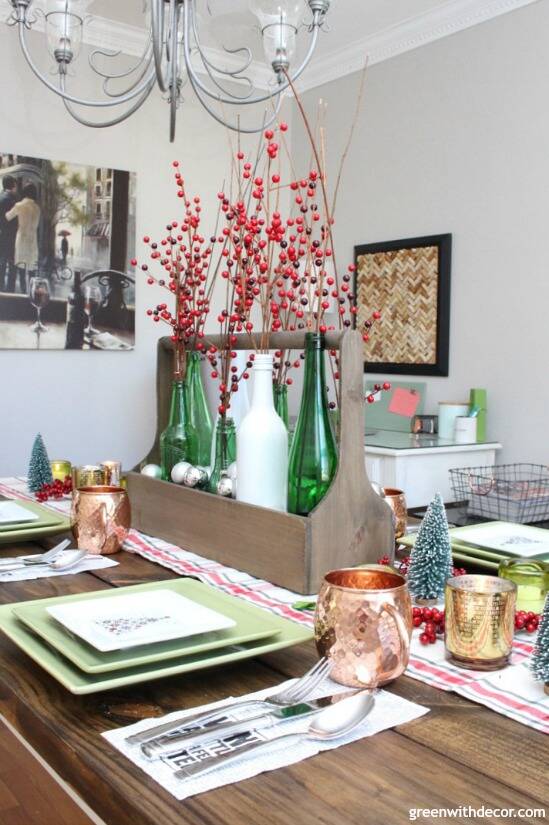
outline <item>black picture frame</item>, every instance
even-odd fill
[[[449,372],[450,314],[451,280],[452,233],[445,234],[431,235],[354,246],[354,258],[356,267],[354,277],[354,294],[358,301],[359,257],[365,254],[396,251],[424,247],[438,247],[437,317],[436,322],[436,363],[404,363],[365,361],[364,372],[377,373],[447,377]],[[383,307],[374,307],[370,309],[378,309],[383,313]],[[371,335],[376,334],[375,325]]]

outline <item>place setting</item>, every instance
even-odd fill
[[[149,720],[103,734],[109,742],[179,800],[295,763],[319,753],[375,734],[387,728],[408,723],[427,713],[428,709],[383,690],[347,688],[331,679],[332,663],[330,659],[322,658],[300,679],[283,682],[274,689],[214,703],[159,719]]]

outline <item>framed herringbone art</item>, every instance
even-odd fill
[[[380,310],[382,318],[376,322],[369,339],[364,345],[365,371],[376,373],[388,373],[447,376],[449,359],[450,288],[452,234],[444,234],[355,246],[355,292],[358,308],[356,322],[361,330],[375,310]]]

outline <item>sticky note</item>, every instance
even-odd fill
[[[394,391],[388,407],[388,411],[396,415],[407,417],[411,417],[415,414],[420,402],[420,394],[415,391],[397,387]]]

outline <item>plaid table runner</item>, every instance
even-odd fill
[[[528,667],[528,660],[533,650],[533,637],[524,633],[515,637],[510,665],[503,670],[490,673],[466,670],[457,667],[445,660],[443,643],[422,646],[416,631],[412,638],[410,659],[406,675],[442,690],[451,691],[545,733],[549,733],[549,696],[544,694],[542,683],[535,681]],[[242,598],[286,618],[311,627],[313,622],[312,613],[295,610],[291,605],[304,597],[238,570],[230,568],[154,537],[131,530],[123,548],[180,574],[193,576],[232,595]],[[26,500],[34,500],[34,496],[29,493],[24,478],[0,478],[0,494]],[[47,506],[66,514],[70,509],[70,500],[50,501]]]

